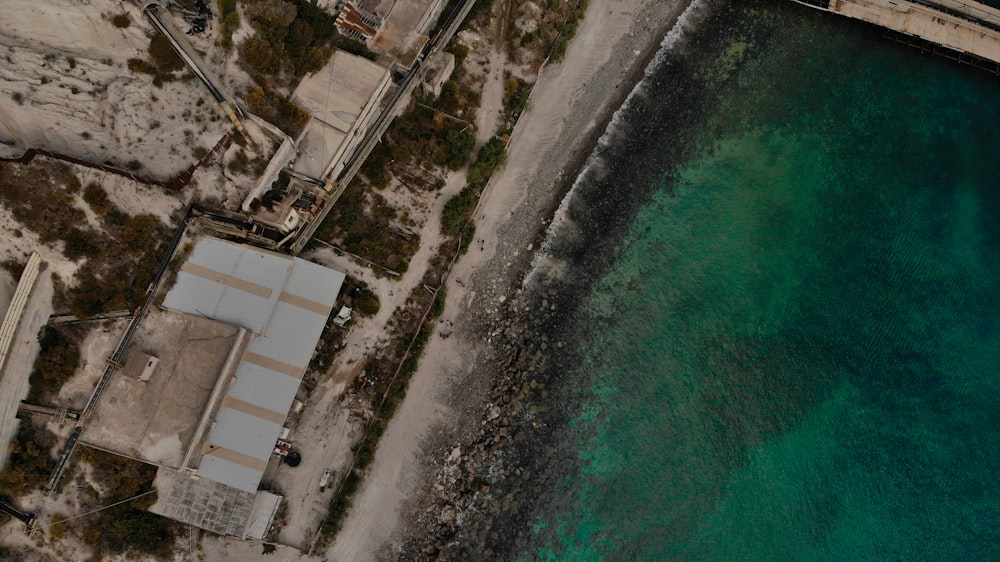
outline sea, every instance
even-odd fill
[[[547,389],[564,420],[550,435],[563,460],[545,467],[554,485],[533,504],[516,559],[573,561],[1000,560],[1000,77],[900,44],[871,26],[781,0],[702,0],[690,9],[613,122],[568,196],[546,246],[548,267],[534,282],[575,297],[551,335],[568,344]]]

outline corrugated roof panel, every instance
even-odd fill
[[[247,346],[206,439],[206,450],[201,459],[198,475],[245,491],[255,491],[270,458],[284,420],[297,392],[301,377],[309,362],[345,278],[344,274],[306,261],[212,238],[205,238],[199,242],[178,275],[178,280],[163,304],[168,308],[212,318],[252,330],[256,334]]]
[[[199,241],[178,274],[177,280],[164,301],[164,307],[217,320],[246,328],[256,333],[264,330],[291,269],[292,258],[208,237]]]
[[[301,259],[296,259],[292,269],[284,286],[283,291],[314,301],[325,304],[328,308],[332,307],[346,276],[343,272],[336,271]]]
[[[281,425],[226,407],[221,407],[216,416],[216,425],[209,431],[207,439],[208,444],[222,447],[253,458],[265,460],[269,459],[274,447],[276,438],[280,433]]]
[[[283,410],[278,410],[284,403],[291,404],[300,383],[300,379],[296,379],[263,367],[246,362],[241,362],[237,368],[235,375],[235,380],[228,390],[226,395],[286,414],[288,407]]]
[[[247,492],[256,493],[262,473],[222,458],[205,455],[202,459],[198,472],[198,476]]]
[[[248,344],[248,350],[303,369],[307,367],[319,337],[322,332],[327,316],[322,316],[279,302],[274,309],[265,334],[257,337]]]

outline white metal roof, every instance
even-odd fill
[[[258,333],[263,331],[291,269],[293,261],[291,257],[207,236],[199,241],[178,273],[176,282],[162,304],[166,308],[213,319]]]
[[[250,329],[256,334],[245,349],[206,439],[198,475],[249,492],[256,491],[286,416],[344,279],[345,274],[306,261],[212,238],[205,238],[198,242],[164,303],[169,308],[210,317]]]

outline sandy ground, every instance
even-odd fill
[[[465,171],[449,173],[444,186],[430,208],[425,211],[420,231],[420,248],[411,260],[406,273],[399,279],[377,276],[371,269],[359,266],[349,258],[338,255],[330,249],[317,251],[308,256],[323,264],[345,272],[368,283],[380,300],[380,310],[374,317],[358,319],[345,340],[345,346],[330,369],[331,375],[323,379],[313,392],[292,437],[299,443],[322,443],[322,447],[308,448],[300,466],[292,469],[282,466],[273,481],[290,501],[287,524],[278,536],[279,542],[307,548],[328,508],[330,491],[320,494],[318,484],[323,472],[328,469],[342,476],[347,469],[351,460],[349,447],[361,436],[368,412],[349,398],[342,402],[341,397],[346,387],[363,367],[364,361],[386,343],[385,325],[397,307],[403,305],[408,295],[419,283],[442,241],[438,218],[446,201],[465,186]]]
[[[477,219],[477,237],[483,240],[483,250],[472,249],[452,270],[443,320],[463,326],[463,319],[492,313],[505,294],[510,268],[527,262],[531,242],[549,219],[566,169],[580,151],[589,151],[623,93],[616,90],[632,75],[637,58],[659,42],[669,22],[679,13],[682,2],[636,0],[613,3],[592,3],[563,63],[545,67],[534,89],[526,111],[512,136],[506,165],[496,174],[483,198]],[[478,344],[456,331],[454,338],[432,338],[402,404],[381,441],[372,466],[333,546],[326,552],[330,560],[361,561],[393,557],[394,548],[401,540],[406,501],[422,482],[420,458],[438,422],[455,422],[447,396],[464,391],[455,384],[488,385],[469,376]],[[483,92],[484,105],[491,105],[489,92]],[[491,112],[485,106],[479,113],[488,118]]]
[[[70,0],[4,0],[0,28],[0,51],[5,59],[0,68],[0,141],[20,149],[40,147],[96,162],[109,161],[122,167],[135,160],[141,165],[140,172],[162,178],[172,177],[195,161],[193,149],[210,149],[228,129],[228,123],[202,85],[195,80],[184,79],[154,87],[151,76],[129,72],[127,65],[128,58],[147,58],[146,50],[152,29],[129,1],[97,0],[78,2]],[[110,23],[110,15],[128,12],[133,23],[123,30]]]

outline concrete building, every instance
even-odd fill
[[[335,178],[342,170],[347,159],[360,141],[378,111],[379,104],[391,85],[390,71],[365,58],[342,51],[336,51],[327,65],[318,72],[302,80],[293,95],[293,100],[312,115],[297,142],[300,152],[292,167],[295,171],[312,178],[325,181]]]
[[[138,338],[148,352],[135,354],[147,366],[152,352],[159,356],[155,375],[142,384],[135,376],[114,376],[80,442],[130,457],[158,466],[157,480],[158,498],[150,511],[217,533],[243,537],[263,538],[280,501],[272,494],[261,495],[257,492],[266,469],[281,459],[273,453],[278,437],[287,436],[285,421],[346,275],[301,259],[211,237],[199,240],[177,274],[177,279],[163,301],[163,309],[145,320]]]
[[[456,62],[455,56],[448,52],[441,52],[438,56],[434,57],[427,67],[421,86],[424,91],[436,98],[441,95],[442,87],[445,82],[449,80],[455,68]]]

